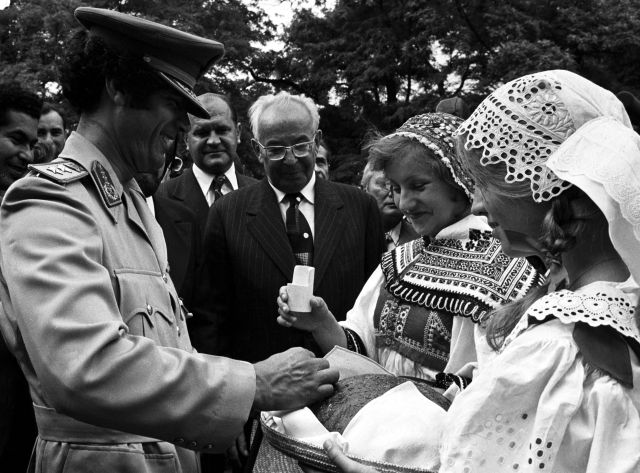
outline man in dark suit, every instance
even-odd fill
[[[230,354],[249,362],[293,346],[315,347],[313,341],[304,332],[284,328],[278,325],[276,300],[279,288],[292,280],[294,265],[305,263],[315,267],[315,294],[321,296],[340,320],[344,319],[370,274],[379,262],[383,244],[380,216],[374,200],[357,188],[316,178],[314,168],[321,132],[318,128],[319,117],[316,106],[310,98],[282,93],[260,97],[250,110],[251,125],[255,137],[254,148],[264,166],[267,177],[259,183],[237,191],[225,197],[211,207],[205,233],[204,247],[203,294],[198,308],[200,316],[206,316],[209,330],[202,331],[194,341],[196,348],[207,353]]]
[[[182,175],[164,182],[158,191],[158,195],[182,203],[192,210],[196,215],[200,229],[204,229],[210,205],[219,197],[257,181],[252,178],[241,174],[236,171],[234,162],[237,158],[237,147],[240,135],[240,130],[236,112],[224,96],[211,93],[207,93],[197,97],[211,116],[207,120],[189,115],[191,127],[187,137],[187,144],[190,155],[194,162],[193,167],[185,170]]]
[[[36,426],[27,383],[13,355],[9,352],[2,336],[0,334],[0,470],[4,471],[26,471],[30,455],[37,433]],[[12,183],[27,173],[27,165],[33,162],[33,152],[37,139],[37,128],[42,102],[35,93],[14,82],[0,83],[0,201]]]

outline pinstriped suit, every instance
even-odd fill
[[[224,196],[210,208],[204,240],[205,259],[201,299],[197,312],[206,319],[210,330],[200,332],[205,337],[194,340],[194,346],[205,353],[225,354],[249,361],[257,361],[294,346],[314,347],[311,337],[302,331],[278,326],[276,298],[280,287],[291,281],[295,260],[285,231],[285,227],[274,191],[265,179],[259,183]],[[314,294],[323,297],[336,317],[343,320],[370,274],[379,263],[384,243],[379,213],[374,200],[357,188],[318,179],[315,185],[315,204],[314,265],[316,269]]]

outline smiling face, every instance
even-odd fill
[[[12,110],[8,110],[5,115],[4,125],[0,125],[0,194],[3,194],[13,182],[25,175],[27,171],[27,165],[33,161],[32,149],[37,141],[37,129],[38,119],[31,116],[25,113]]]
[[[62,117],[54,110],[48,111],[48,113],[41,115],[39,121],[37,129],[38,142],[45,143],[49,146],[53,147],[53,158],[56,158],[62,150],[65,144],[66,136]]]
[[[299,192],[310,180],[314,172],[319,135],[314,128],[311,115],[304,105],[296,102],[291,102],[285,105],[274,105],[266,109],[259,118],[257,139],[264,147],[275,146],[292,146],[296,144],[309,142],[316,139],[307,156],[295,157],[290,148],[283,159],[275,161],[270,160],[263,149],[259,147],[259,159],[263,164],[267,175],[271,183],[282,192],[289,193]]]
[[[434,237],[444,228],[452,224],[467,214],[468,202],[462,190],[454,188],[441,179],[435,167],[435,162],[432,166],[428,160],[435,160],[432,156],[426,157],[425,153],[431,153],[424,148],[419,150],[413,150],[402,156],[392,160],[385,166],[385,174],[390,180],[396,206],[405,214],[416,232],[424,236]]]
[[[201,99],[210,116],[209,120],[195,117],[191,117],[191,128],[188,135],[188,148],[194,163],[201,169],[210,174],[222,174],[228,170],[237,154],[236,151],[238,143],[239,130],[237,125],[234,121],[229,106],[220,98],[207,94],[206,100]]]
[[[186,132],[189,124],[186,111],[186,103],[184,98],[171,90],[163,89],[150,95],[143,108],[134,108],[130,106],[119,106],[112,123],[114,140],[118,146],[122,163],[125,167],[126,178],[142,174],[148,174],[155,176],[165,167],[166,154],[173,151],[175,139],[179,132]]]

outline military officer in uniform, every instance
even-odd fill
[[[178,133],[188,130],[187,112],[199,116],[208,116],[191,91],[195,82],[223,52],[222,44],[141,19],[108,10],[82,7],[74,13],[84,28],[65,47],[65,57],[61,69],[61,82],[66,97],[80,112],[79,128],[68,139],[58,161],[32,166],[33,172],[10,187],[0,209],[0,297],[5,311],[0,317],[1,332],[29,381],[39,431],[32,468],[39,472],[74,471],[109,472],[198,472],[197,451],[223,452],[239,434],[251,410],[295,408],[331,394],[338,373],[299,347],[254,364],[193,352],[184,320],[189,314],[181,304],[171,280],[163,235],[149,210],[134,176],[162,173],[165,153]]]

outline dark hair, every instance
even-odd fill
[[[55,112],[56,113],[61,117],[62,121],[63,129],[67,130],[66,129],[66,124],[67,126],[66,120],[64,115],[58,107],[53,104],[48,102],[44,102],[41,109],[40,116],[42,116],[47,114],[51,112]]]
[[[112,79],[117,87],[126,93],[132,107],[143,107],[149,96],[158,91],[168,87],[154,71],[139,57],[130,53],[116,51],[108,46],[99,38],[91,35],[85,30],[81,29],[73,34],[66,45],[66,52],[59,67],[60,79],[64,95],[79,113],[94,111],[99,103],[106,79]]]
[[[423,163],[429,167],[431,171],[450,187],[462,195],[467,203],[470,209],[471,203],[465,192],[455,181],[446,165],[439,159],[425,146],[416,140],[412,138],[400,135],[396,135],[388,138],[383,137],[379,133],[375,133],[365,146],[365,150],[368,150],[369,155],[368,159],[371,164],[372,170],[384,170],[387,165],[395,159],[410,154],[419,154],[424,157]]]
[[[24,88],[18,82],[8,82],[4,83],[0,83],[0,126],[5,126],[8,121],[7,113],[10,111],[22,112],[36,119],[40,117],[40,110],[42,106],[42,101],[37,94]]]

